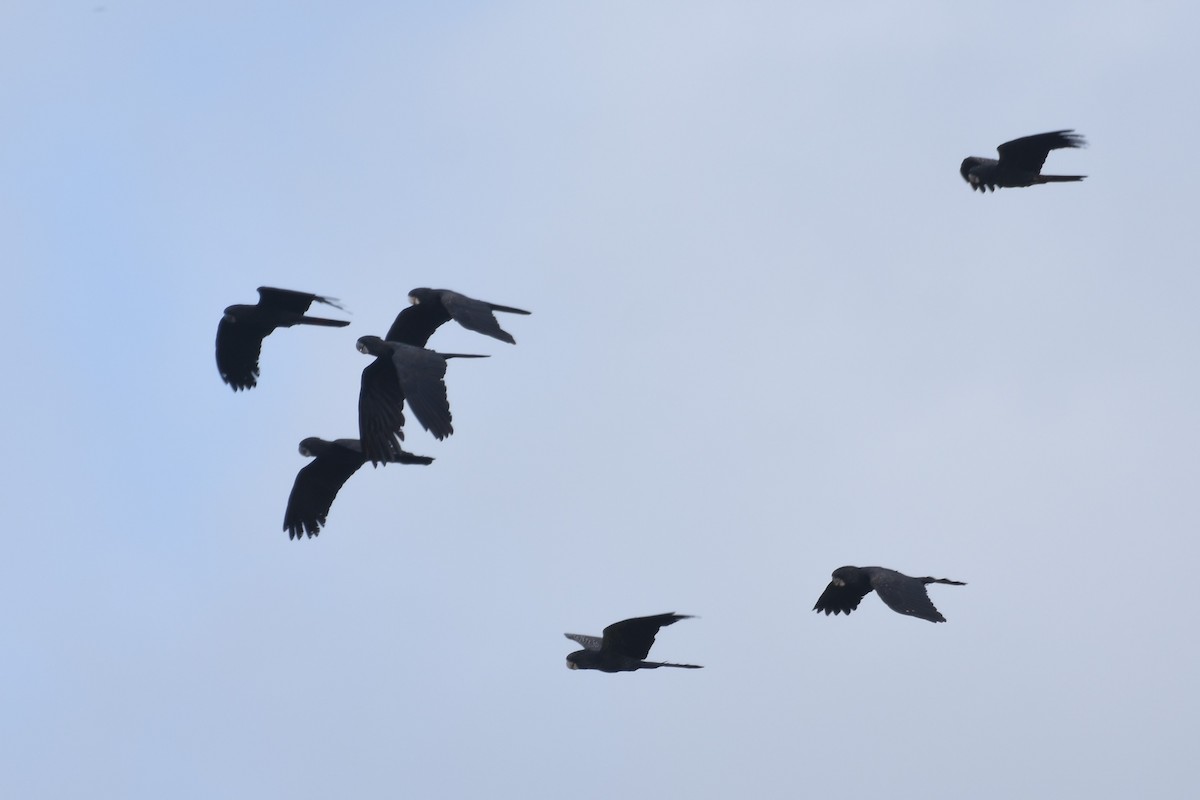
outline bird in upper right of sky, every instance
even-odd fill
[[[326,519],[336,495],[346,482],[367,460],[358,439],[339,439],[330,441],[310,436],[299,443],[299,453],[304,456],[313,457],[313,461],[301,468],[297,474],[287,503],[283,527],[294,540],[303,534],[312,537],[317,536]],[[397,449],[387,460],[392,463],[430,465],[434,458],[416,455]]]
[[[984,193],[988,190],[1007,187],[1023,187],[1054,182],[1073,182],[1082,180],[1087,176],[1075,175],[1042,175],[1041,170],[1050,150],[1085,147],[1086,142],[1083,136],[1067,129],[1018,138],[1002,144],[997,148],[1001,158],[967,157],[961,164],[960,173],[973,189]]]
[[[483,355],[440,353],[406,343],[383,340],[376,336],[362,336],[357,342],[358,351],[376,357],[362,372],[359,401],[360,438],[364,454],[374,464],[392,461],[391,456],[400,450],[396,440],[403,440],[403,405],[405,401],[423,427],[441,441],[453,433],[452,420],[444,378],[449,358],[487,358]]]
[[[385,339],[423,347],[436,329],[452,318],[466,329],[481,333],[511,344],[516,343],[512,335],[502,329],[495,316],[496,311],[525,315],[530,315],[529,311],[475,299],[454,291],[442,289],[416,288],[409,293],[410,306],[399,313]]]
[[[813,610],[835,615],[841,613],[850,614],[867,594],[874,590],[885,604],[898,613],[913,616],[933,622],[946,622],[945,618],[934,606],[928,596],[926,586],[931,583],[967,585],[963,582],[929,577],[911,577],[887,568],[843,566],[832,572],[832,580],[814,605]]]
[[[236,391],[253,388],[259,375],[259,361],[263,339],[277,328],[298,325],[309,325],[331,327],[346,327],[350,321],[304,316],[312,302],[319,302],[344,310],[335,299],[308,293],[270,287],[258,287],[259,301],[253,305],[232,305],[226,308],[219,324],[216,339],[216,362],[222,379]]]
[[[670,613],[627,619],[607,626],[600,637],[567,633],[565,637],[583,645],[584,649],[567,654],[566,661],[569,669],[594,669],[610,673],[669,667],[691,669],[703,668],[697,665],[645,661],[659,629],[691,616]]]

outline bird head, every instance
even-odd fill
[[[356,345],[359,352],[366,354],[378,354],[382,340],[376,336],[363,336],[358,339]]]
[[[831,583],[836,586],[845,586],[849,583],[854,582],[858,568],[851,566],[843,566],[833,571]]]
[[[423,302],[432,302],[435,298],[430,297],[435,294],[434,290],[427,288],[415,288],[409,292],[408,298],[411,305],[417,305]]]
[[[980,164],[981,160],[977,157],[966,157],[963,161],[960,167],[960,173],[965,180],[974,186],[978,181],[977,177],[970,174],[971,170]]]
[[[319,440],[314,437],[310,437],[303,440],[299,443],[299,452],[302,456],[311,457],[315,455],[313,451],[313,445]]]
[[[566,658],[566,665],[568,669],[574,670],[578,669],[578,665],[574,659],[575,653],[571,653]]]

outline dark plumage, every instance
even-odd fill
[[[915,578],[883,567],[863,567],[843,566],[832,572],[832,579],[813,607],[815,611],[831,614],[850,613],[857,608],[863,598],[874,589],[885,604],[898,613],[917,617],[933,622],[946,622],[944,618],[934,606],[928,596],[926,586],[931,583],[940,583],[953,585],[966,585],[962,582],[929,577]]]
[[[299,446],[300,455],[315,457],[313,461],[299,470],[288,500],[283,526],[291,538],[298,538],[303,534],[312,537],[317,535],[324,524],[332,504],[338,492],[348,479],[367,461],[358,439],[325,440],[315,437],[303,439]],[[412,454],[398,449],[387,460],[393,463],[429,465],[434,458]]]
[[[1023,137],[1004,143],[998,147],[999,159],[968,157],[961,164],[960,173],[973,189],[983,192],[1005,187],[1023,187],[1053,182],[1070,182],[1083,180],[1086,176],[1069,175],[1042,175],[1041,170],[1049,152],[1056,149],[1085,147],[1085,138],[1068,129]]]
[[[403,403],[407,401],[411,410],[423,427],[440,440],[454,433],[444,378],[447,358],[483,358],[488,356],[461,354],[444,354],[400,342],[386,341],[375,336],[363,336],[358,341],[358,351],[376,358],[362,373],[359,403],[360,438],[365,455],[373,464],[391,461],[394,454],[400,450],[396,439],[403,440]]]
[[[452,291],[417,288],[410,293],[411,305],[399,312],[383,340],[369,336],[359,340],[359,351],[378,356],[362,373],[359,406],[360,435],[365,453],[372,463],[385,462],[388,454],[399,448],[396,440],[403,440],[403,403],[407,396],[410,407],[424,427],[441,440],[453,432],[444,383],[445,358],[486,356],[439,354],[424,349],[430,337],[443,324],[453,318],[465,327],[514,344],[514,338],[498,326],[493,311],[527,314],[531,312],[477,300]],[[393,345],[391,357],[380,357],[387,345]],[[374,340],[369,349],[364,349],[364,339]],[[441,365],[423,354],[430,354],[442,360]]]
[[[218,327],[216,339],[216,361],[221,378],[236,391],[255,387],[257,381],[262,340],[277,328],[298,325],[341,327],[349,325],[348,321],[305,316],[306,311],[314,301],[342,309],[335,299],[307,293],[269,287],[258,287],[259,300],[256,305],[232,305],[226,308]]]
[[[501,328],[493,312],[497,311],[525,315],[532,312],[475,299],[453,291],[442,289],[416,288],[408,294],[412,305],[399,313],[385,339],[424,347],[432,333],[445,322],[453,319],[465,328],[513,344],[516,340]]]
[[[645,661],[660,628],[691,616],[667,613],[653,616],[627,619],[610,625],[604,629],[601,637],[566,633],[565,637],[583,645],[584,649],[570,653],[565,659],[569,669],[593,669],[611,673],[668,667],[695,669],[702,668],[697,665]]]

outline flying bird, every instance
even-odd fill
[[[500,327],[494,313],[498,311],[529,316],[529,311],[478,300],[450,290],[440,289],[416,288],[409,293],[410,307],[400,312],[385,338],[390,341],[397,341],[423,347],[436,329],[452,319],[465,328],[512,344],[516,343],[514,337]]]
[[[221,378],[236,391],[253,388],[260,373],[259,361],[263,339],[277,328],[298,325],[341,327],[349,325],[349,321],[304,316],[313,301],[344,310],[335,299],[307,293],[269,287],[258,287],[259,301],[254,305],[232,305],[226,308],[218,327],[216,339],[216,361]]]
[[[567,667],[571,669],[595,669],[610,673],[669,667],[692,669],[703,668],[697,665],[645,661],[660,628],[691,616],[672,613],[628,619],[607,626],[600,637],[567,633],[565,637],[583,645],[584,649],[570,653],[566,658]]]
[[[358,439],[341,439],[330,441],[310,436],[299,443],[299,454],[315,459],[297,473],[286,507],[283,528],[293,540],[302,536],[315,537],[325,523],[332,504],[342,486],[367,461]],[[388,458],[388,462],[427,465],[433,462],[433,458],[411,454],[397,448]]]
[[[1042,175],[1041,170],[1049,152],[1056,149],[1085,147],[1085,138],[1069,129],[1018,138],[998,146],[999,159],[968,157],[962,162],[960,173],[973,189],[984,193],[988,190],[1007,187],[1023,187],[1054,182],[1071,182],[1083,180],[1086,176],[1072,175]]]
[[[374,464],[389,462],[399,449],[396,439],[403,440],[403,405],[405,400],[421,425],[440,441],[453,433],[452,420],[444,378],[448,358],[486,358],[484,355],[444,354],[400,342],[387,341],[375,336],[365,336],[358,339],[357,347],[360,352],[375,356],[375,360],[363,370],[360,387],[359,408],[360,438],[364,454]]]
[[[362,373],[359,406],[360,434],[365,452],[373,464],[386,462],[388,454],[398,449],[397,440],[403,440],[403,403],[407,394],[418,389],[411,380],[407,390],[402,384],[401,375],[413,378],[413,373],[423,371],[430,376],[439,369],[438,364],[421,355],[430,337],[443,324],[453,318],[466,327],[515,344],[513,337],[501,329],[492,312],[499,311],[526,314],[531,312],[474,299],[453,291],[418,288],[410,292],[410,306],[400,311],[381,343],[371,343],[377,357]],[[437,408],[428,408],[426,418],[410,396],[409,404],[419,421],[439,439],[452,433],[448,403],[444,398],[445,388],[441,385],[442,398],[433,404]],[[390,343],[409,346],[393,349],[392,358],[378,357],[384,345]],[[435,354],[442,358],[485,356]],[[439,383],[445,370],[444,362],[436,378]],[[427,380],[418,384],[434,388],[434,382]],[[364,345],[360,339],[359,350],[365,354]]]
[[[832,580],[818,599],[812,610],[827,614],[850,614],[867,594],[874,590],[885,604],[898,613],[917,617],[933,622],[947,621],[934,606],[928,596],[926,586],[931,583],[967,585],[963,582],[929,577],[911,577],[887,568],[843,566],[832,572]]]

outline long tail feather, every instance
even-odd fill
[[[1062,175],[1042,175],[1038,177],[1040,183],[1060,182],[1070,182],[1081,181],[1088,176]]]
[[[348,326],[351,322],[344,320],[335,320],[309,316],[305,316],[299,319],[297,324],[304,324],[317,326],[338,327],[343,327]]]
[[[338,298],[323,296],[313,296],[315,301],[328,305],[343,311],[347,311],[338,299]]]
[[[526,315],[531,315],[532,312],[512,307],[489,303],[490,310]]]

